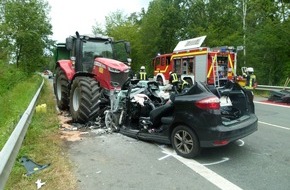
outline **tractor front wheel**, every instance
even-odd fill
[[[98,116],[100,107],[99,108],[100,100],[99,102],[100,96],[100,88],[98,83],[94,78],[86,77],[77,77],[73,82],[70,95],[70,112],[72,116],[73,121],[76,122],[81,123],[85,123],[93,120]]]

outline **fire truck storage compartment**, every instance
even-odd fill
[[[208,55],[207,54],[205,55],[197,55],[195,58],[196,62],[195,67],[195,80],[198,81],[205,82],[207,78],[207,59]]]

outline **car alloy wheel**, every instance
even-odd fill
[[[192,158],[199,154],[200,150],[199,142],[197,137],[193,131],[188,127],[186,126],[180,125],[175,128],[172,133],[171,138],[172,145],[173,147],[177,153],[177,154],[187,158]]]

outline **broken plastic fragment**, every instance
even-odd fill
[[[35,182],[37,186],[37,189],[40,189],[45,183],[46,182],[41,182],[41,179],[39,179]]]
[[[23,156],[22,158],[21,156],[20,163],[25,167],[27,171],[26,175],[28,176],[36,172],[37,171],[41,170],[49,166],[51,164],[41,165],[40,165],[34,162],[25,156]]]

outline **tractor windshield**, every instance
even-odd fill
[[[128,54],[127,56],[127,51],[126,47],[125,42],[115,42],[103,41],[99,41],[93,40],[95,41],[90,40],[92,41],[86,41],[83,46],[83,53],[84,57],[90,57],[92,58],[97,56],[114,59],[117,60],[124,62],[127,62]]]
[[[83,46],[83,54],[84,56],[93,57],[98,56],[108,58],[113,58],[113,50],[111,44],[109,42],[99,41],[86,41]]]

